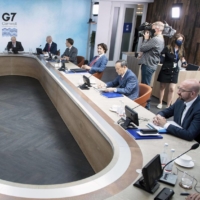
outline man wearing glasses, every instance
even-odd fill
[[[166,109],[160,112],[154,117],[153,122],[154,124],[165,128],[169,134],[173,135],[180,138],[190,141],[194,139],[199,142],[200,142],[200,98],[199,94],[200,88],[200,84],[198,80],[194,79],[190,79],[183,81],[178,88],[178,92],[177,93],[180,97],[173,105]],[[171,117],[174,116],[174,120],[180,127],[178,127],[169,123],[168,123],[166,119]]]

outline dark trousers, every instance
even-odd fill
[[[142,64],[141,69],[141,76],[142,80],[141,78],[141,83],[145,84],[150,86],[153,73],[155,72],[155,70],[144,64]],[[148,109],[150,109],[150,101],[148,101],[146,107]]]

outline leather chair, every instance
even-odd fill
[[[139,86],[139,97],[136,99],[134,101],[144,107],[146,106],[147,102],[150,98],[151,97],[152,89],[151,87],[145,84],[140,83]]]
[[[101,80],[102,76],[103,76],[103,72],[97,73],[99,72],[93,74],[93,76],[94,76],[100,80]]]
[[[83,64],[84,66],[84,57],[80,56],[77,56],[77,64],[80,68]]]

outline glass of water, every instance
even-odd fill
[[[180,182],[181,187],[185,188],[186,189],[192,189],[193,182],[194,178],[195,177],[191,176],[185,172],[184,172],[182,177],[181,180],[181,184]]]

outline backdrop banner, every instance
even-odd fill
[[[35,53],[35,49],[41,45],[42,48],[44,48],[46,41],[46,37],[51,34],[53,40],[58,46],[58,51],[60,48],[61,54],[65,51],[66,47],[65,43],[67,38],[71,38],[74,39],[74,46],[79,49],[77,54],[85,57],[86,53],[88,32],[89,25],[87,24],[90,14],[91,0],[36,0],[32,1],[22,0],[0,0],[1,29],[0,44],[0,52],[3,52],[7,44],[10,40],[12,36],[16,36],[18,41],[22,42],[25,51],[28,52],[30,48]]]

